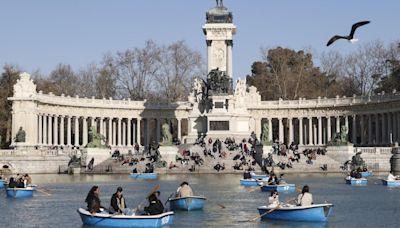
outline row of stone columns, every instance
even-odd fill
[[[142,118],[135,118],[93,117],[64,116],[40,114],[38,116],[38,132],[37,141],[38,145],[58,145],[81,146],[85,146],[88,142],[89,129],[93,127],[95,128],[97,132],[104,136],[109,145],[114,146],[131,146],[137,143],[141,144],[141,124]],[[149,127],[151,119],[144,119],[143,120],[145,124],[143,128],[145,134],[143,144],[148,144],[151,132]],[[160,132],[161,118],[155,118],[156,124],[156,140],[160,141],[161,136]],[[181,119],[177,118],[178,123],[177,136],[180,141],[182,136],[181,125]],[[72,133],[74,133],[74,138],[72,138]]]
[[[286,143],[296,142],[300,145],[324,145],[331,141],[334,133],[340,133],[341,127],[346,126],[349,141],[355,144],[364,145],[390,144],[400,140],[400,112],[393,112],[389,113],[381,113],[367,114],[326,117],[312,117],[290,118],[266,118],[269,127],[268,138],[269,141],[277,140],[280,142],[288,142]],[[273,119],[278,120],[277,129],[273,128],[274,126],[272,123]],[[273,139],[273,132],[277,132],[278,136]],[[286,131],[284,128],[284,120],[286,120]],[[351,118],[351,131],[349,131],[350,127],[349,123]],[[297,120],[295,125],[293,120]],[[257,131],[256,129],[256,133],[261,133]],[[258,124],[262,125],[259,121]]]

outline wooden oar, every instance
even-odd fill
[[[277,207],[274,208],[269,210],[266,212],[255,217],[251,219],[246,221],[247,222],[252,222],[260,218],[261,218],[266,215],[274,211],[280,207],[281,206],[280,202],[277,206]]]
[[[37,187],[36,186],[36,190],[48,196],[52,195],[47,191],[43,190],[45,189],[41,189]]]
[[[223,205],[219,203],[216,203],[216,205],[217,205],[223,209],[227,208]]]
[[[153,188],[147,196],[146,199],[145,199],[134,209],[135,213],[144,202],[147,198],[158,190],[159,190],[160,186],[158,183],[157,185],[153,187]]]
[[[258,188],[260,188],[264,186],[270,185],[272,182],[268,182],[266,185],[264,181],[264,184],[257,186],[257,188],[250,189],[246,191],[250,193],[255,191],[259,189]]]

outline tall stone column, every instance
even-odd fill
[[[75,123],[74,127],[75,131],[75,140],[74,144],[75,146],[79,146],[79,117],[77,116],[75,116]]]
[[[161,137],[160,136],[160,128],[161,122],[160,118],[156,118],[156,142],[160,142]]]
[[[83,122],[82,135],[83,133],[82,138],[82,146],[86,146],[88,143],[88,119],[87,117],[83,117],[82,122]],[[92,117],[91,119],[93,119]]]
[[[331,140],[331,131],[332,133],[331,126],[331,118],[329,115],[327,118],[327,142],[330,142]]]
[[[268,130],[269,128],[268,135],[268,139],[271,143],[273,141],[272,134],[273,130],[272,123],[272,118],[268,118]]]
[[[181,126],[181,118],[179,118],[177,119],[178,123],[178,130],[177,128],[178,132],[178,135],[177,136],[179,141],[183,140],[182,139]]]
[[[211,43],[212,45],[212,40],[206,40],[207,48],[207,57],[208,61],[207,59],[208,65],[208,71],[209,73],[212,69],[212,64],[211,66],[212,62],[212,50]]]
[[[141,144],[141,118],[137,118],[137,124],[136,128],[137,130],[136,137],[136,141],[140,146]]]
[[[71,116],[67,116],[67,145],[70,146],[72,145],[71,140],[72,139],[71,134],[72,130],[71,125],[71,118],[72,118]]]
[[[121,125],[121,120],[123,119],[119,118],[118,119],[118,130],[117,141],[117,145],[120,146],[121,146],[121,141],[122,137],[120,136],[122,136]]]
[[[42,145],[43,144],[42,135],[42,121],[43,117],[42,114],[38,114],[38,145]]]
[[[379,126],[379,114],[376,113],[375,116],[375,144],[380,144],[379,129],[380,131]]]
[[[104,136],[105,136],[104,131],[104,118],[102,117],[100,117],[99,120],[100,134]],[[103,141],[102,142],[103,144]]]
[[[65,116],[60,116],[60,145],[64,146],[65,145],[64,138],[64,130],[65,132],[64,120]]]
[[[293,138],[293,129],[292,118],[288,118],[288,123],[289,127],[288,131],[289,129],[289,140],[288,144],[290,144],[294,141]]]
[[[347,135],[346,141],[347,139],[348,141],[350,137],[349,136],[349,118],[348,120],[349,116],[347,115],[343,117],[345,118],[346,135]]]
[[[391,113],[392,117],[392,131],[393,139],[393,143],[397,142],[397,117],[396,112],[393,112]]]
[[[388,140],[386,140],[390,143],[391,143],[393,142],[392,138],[393,140],[392,131],[392,119],[390,111],[388,114],[387,112],[387,123],[388,131],[387,129]]]
[[[113,145],[113,139],[112,128],[113,126],[112,121],[113,123],[112,119],[114,118],[110,117],[108,119],[108,139],[107,137],[108,143],[109,145]]]
[[[53,145],[57,145],[59,144],[58,141],[58,117],[56,114],[54,117],[53,133]]]
[[[284,134],[283,127],[282,118],[278,118],[279,124],[279,143],[283,143],[284,141]]]
[[[357,128],[356,123],[356,115],[353,115],[352,118],[352,142],[353,144],[357,144],[356,132]]]
[[[322,117],[319,116],[318,119],[318,143],[319,145],[323,145],[322,138]]]
[[[112,124],[112,138],[113,146],[117,146],[118,145],[117,138],[117,129],[116,124],[118,123],[113,121]]]
[[[372,129],[372,114],[369,114],[368,117],[368,144],[371,145],[373,144]]]
[[[360,133],[361,141],[361,145],[365,145],[365,134],[364,119],[364,115],[362,115],[364,114],[360,115]]]
[[[122,126],[122,132],[121,137],[122,135],[122,145],[125,146],[126,146],[126,123],[123,121],[121,122]]]
[[[90,118],[91,120],[91,127],[94,128],[92,127],[96,128],[96,132],[97,130],[97,128],[95,120],[96,117],[92,117]]]
[[[313,128],[312,117],[308,117],[308,138],[309,142],[308,143],[309,145],[313,145]]]
[[[303,145],[303,117],[299,117],[299,145]],[[272,131],[272,130],[273,129],[269,130]]]
[[[48,118],[48,123],[47,127],[48,127],[47,131],[48,131],[47,139],[48,145],[52,145],[52,116],[49,115]]]
[[[340,133],[340,116],[336,116],[335,119],[336,117],[336,133]]]
[[[400,112],[396,112],[397,124],[397,142],[399,142],[400,140]]]
[[[226,58],[227,64],[226,62],[227,70],[226,68],[227,72],[227,75],[232,78],[233,77],[232,66],[232,50],[233,42],[232,40],[228,40],[226,41],[227,47],[227,60]]]
[[[385,117],[385,113],[382,113],[381,116],[382,120],[381,137],[382,141],[381,141],[383,144],[387,142],[386,133],[386,128],[385,123],[386,125]]]
[[[47,125],[48,121],[47,118],[48,120],[48,115],[44,114],[43,117],[43,145],[48,145],[47,131],[48,131]]]
[[[131,140],[131,134],[132,130],[131,123],[132,119],[131,118],[127,118],[127,146],[131,146],[132,145]]]
[[[145,137],[144,142],[145,140],[145,145],[148,145],[150,142],[150,133],[149,129],[150,127],[150,123],[151,119],[150,118],[146,118],[146,124],[145,129],[146,129],[145,133]]]

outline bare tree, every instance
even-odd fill
[[[98,71],[97,67],[95,63],[91,63],[93,64],[89,64],[86,68],[80,70],[77,74],[78,82],[78,86],[77,91],[78,95],[83,97],[87,97],[89,98],[93,96],[95,97],[96,95],[96,80],[98,76]]]
[[[159,99],[167,101],[172,101],[185,100],[190,92],[193,80],[196,77],[200,77],[206,74],[204,69],[202,69],[203,63],[200,53],[190,50],[188,46],[183,41],[179,41],[168,46],[161,48],[159,60],[160,69],[156,72],[155,77],[157,84],[157,88],[159,88]]]
[[[114,62],[113,56],[109,53],[103,56],[103,59],[100,68],[97,73],[96,83],[95,84],[96,96],[100,98],[106,98],[115,97],[116,95],[116,84],[117,70],[117,66]]]
[[[152,81],[159,67],[159,47],[152,41],[147,41],[144,48],[140,49],[140,48],[129,49],[123,52],[118,52],[114,62],[116,64],[117,74],[116,78],[117,82],[116,84],[119,96],[124,97],[129,97],[134,100],[141,100],[146,98],[146,95],[154,89]]]
[[[48,79],[51,90],[55,95],[59,95],[63,94],[71,96],[79,95],[77,93],[77,88],[79,87],[79,83],[78,79],[73,70],[71,66],[67,64],[59,64],[50,74]]]

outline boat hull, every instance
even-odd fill
[[[158,177],[158,173],[130,173],[129,177],[135,179],[141,179],[150,180],[157,179]]]
[[[383,185],[385,185],[391,187],[400,187],[400,180],[394,180],[390,181],[383,179],[382,180]]]
[[[191,196],[187,197],[175,198],[168,199],[168,200],[170,207],[171,210],[183,210],[187,211],[198,210],[202,210],[204,206],[206,199],[205,197],[197,196]]]
[[[327,221],[327,219],[333,206],[332,204],[316,204],[308,206],[298,206],[278,208],[270,207],[263,206],[258,208],[260,215],[262,215],[261,219],[272,219],[276,220],[295,221],[318,222],[322,222]]]
[[[0,189],[1,189],[5,188],[5,180],[0,180]]]
[[[364,171],[366,172],[361,172],[361,176],[364,177],[368,177],[373,176],[373,172],[371,171]]]
[[[368,181],[366,178],[358,178],[360,179],[354,178],[350,178],[352,179],[347,178],[345,179],[347,184],[354,185],[367,185]]]
[[[27,188],[7,188],[6,191],[7,197],[12,198],[26,198],[33,197],[33,193],[34,189],[29,187]]]
[[[268,192],[275,191],[275,190],[279,192],[294,192],[295,190],[295,184],[284,184],[280,185],[267,185],[261,186],[261,190],[264,192]]]
[[[167,212],[162,214],[156,215],[135,215],[133,216],[119,215],[99,214],[99,213],[92,215],[86,210],[79,208],[78,212],[84,225],[94,226],[111,227],[161,227],[165,225],[171,225],[173,221],[174,212]]]
[[[241,185],[246,186],[257,186],[261,184],[261,185],[267,182],[267,179],[259,179],[261,180],[255,179],[241,179],[240,182]]]

